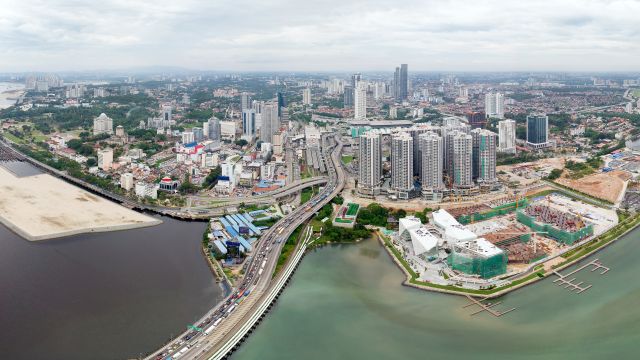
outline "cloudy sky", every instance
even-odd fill
[[[0,72],[120,69],[154,66],[174,66],[203,70],[260,70],[293,71],[388,70],[400,63],[408,63],[411,70],[480,71],[509,70],[544,71],[549,70],[572,71],[640,71],[640,0],[367,0],[231,0],[0,0]]]

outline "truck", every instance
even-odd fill
[[[211,333],[215,328],[216,326],[214,325],[209,326],[207,329],[204,330],[204,334],[207,335]]]

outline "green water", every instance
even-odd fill
[[[554,284],[549,279],[502,297],[497,309],[518,309],[498,319],[486,313],[470,316],[471,308],[461,308],[467,302],[464,298],[426,292],[402,286],[403,276],[377,241],[370,240],[357,245],[339,245],[320,249],[306,256],[290,284],[272,311],[253,334],[233,356],[234,360],[261,359],[492,359],[636,359],[640,358],[640,240],[640,230],[594,256],[613,269],[604,275],[584,270],[574,275],[578,280],[594,286],[580,296]]]

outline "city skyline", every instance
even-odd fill
[[[638,71],[637,64],[632,60],[640,56],[640,47],[635,40],[639,32],[633,14],[640,11],[640,3],[632,1],[566,1],[562,3],[544,1],[533,4],[520,4],[491,1],[414,2],[401,6],[389,1],[378,1],[363,8],[360,3],[324,1],[317,12],[317,5],[286,1],[277,5],[222,2],[211,4],[202,1],[170,2],[154,2],[154,7],[143,1],[129,2],[107,1],[87,7],[76,1],[67,0],[48,2],[9,0],[0,16],[0,45],[5,51],[0,62],[0,72],[38,71],[85,71],[126,69],[155,66],[203,70],[247,71],[345,71],[349,69],[376,71],[393,68],[400,59],[410,64],[413,72],[428,71]],[[236,15],[244,21],[234,21]]]

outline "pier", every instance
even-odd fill
[[[580,282],[576,283],[576,278],[567,279],[571,276],[589,267],[592,267],[591,272],[602,270],[599,275],[603,275],[608,272],[610,268],[603,265],[599,260],[600,259],[596,259],[564,275],[554,270],[552,273],[559,277],[555,280],[553,282],[560,286],[571,291],[575,291],[578,295],[579,294],[591,288],[593,285],[587,285],[585,286],[581,285],[585,282]]]
[[[494,307],[501,304],[500,301],[493,303],[483,303],[484,299],[479,301],[472,297],[468,295],[465,296],[470,300],[470,303],[462,307],[465,308],[472,306],[477,306],[481,308],[470,314],[472,316],[486,311],[487,312],[496,317],[499,317],[512,311],[516,310],[516,308],[512,308],[508,310],[502,312],[494,310]]]

